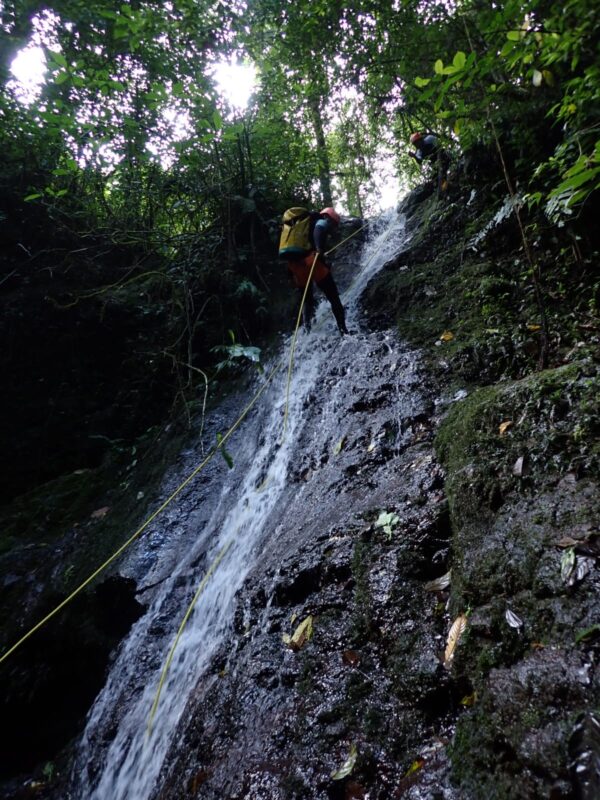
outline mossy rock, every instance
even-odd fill
[[[446,486],[453,528],[452,587],[450,606],[453,615],[469,610],[469,628],[458,646],[453,665],[454,678],[471,682],[477,692],[478,704],[460,719],[451,750],[454,775],[466,797],[503,800],[551,796],[571,797],[567,744],[576,714],[600,700],[600,682],[588,677],[586,651],[596,645],[580,633],[592,630],[600,610],[600,599],[594,565],[584,564],[586,542],[595,536],[600,495],[598,476],[597,405],[600,387],[598,366],[587,359],[481,389],[453,406],[440,426],[435,447],[447,471]],[[565,537],[573,537],[572,561],[583,568],[580,578],[564,569]]]

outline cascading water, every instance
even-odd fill
[[[139,558],[137,579],[155,585],[153,601],[121,647],[106,685],[91,710],[74,769],[70,798],[97,800],[147,800],[158,793],[160,776],[167,753],[173,748],[180,718],[232,622],[236,593],[273,532],[272,516],[282,500],[292,459],[298,457],[305,414],[310,414],[309,398],[336,346],[356,349],[370,346],[366,338],[351,335],[340,342],[328,304],[322,302],[312,332],[299,335],[290,395],[287,429],[282,442],[282,423],[286,391],[286,372],[290,341],[285,342],[279,374],[230,444],[235,467],[224,475],[218,501],[211,499],[211,517],[203,520],[198,508],[179,522],[172,509],[164,519],[158,518],[144,540],[153,546],[152,558]],[[404,221],[394,211],[377,222],[363,250],[349,289],[342,294],[350,329],[358,326],[357,299],[373,275],[398,252],[404,241]],[[227,550],[207,584],[182,635],[164,685],[151,735],[147,735],[147,726],[162,667],[182,617],[201,580],[223,549]],[[148,562],[148,573],[140,575],[140,565]],[[175,547],[174,536],[182,545]]]

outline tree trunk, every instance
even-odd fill
[[[333,206],[331,186],[331,177],[329,157],[327,147],[323,126],[320,103],[320,98],[315,95],[309,98],[309,104],[316,142],[316,147],[318,160],[319,178],[322,200],[324,206]]]

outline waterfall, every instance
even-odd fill
[[[147,612],[139,619],[117,652],[107,683],[91,709],[76,759],[70,797],[88,800],[149,800],[160,790],[160,775],[169,749],[176,745],[178,724],[191,694],[196,690],[211,660],[231,628],[236,594],[274,531],[270,521],[285,492],[290,465],[302,445],[303,415],[310,413],[310,397],[335,347],[354,349],[367,346],[360,335],[340,339],[327,301],[320,304],[311,333],[299,333],[291,388],[287,430],[282,441],[282,428],[290,339],[285,340],[280,357],[284,363],[259,403],[227,446],[235,462],[231,471],[219,470],[220,488],[209,484],[211,514],[203,514],[192,502],[192,512],[178,519],[177,508],[155,520],[140,546],[148,556],[148,543],[152,543],[152,559],[147,558],[149,572],[140,580],[159,579]],[[359,328],[357,300],[371,278],[404,244],[404,220],[395,212],[390,212],[372,224],[350,284],[342,294],[350,329]],[[163,665],[184,613],[204,575],[224,548],[228,548],[209,580],[180,639],[162,691],[151,735],[147,735],[147,724]],[[128,556],[129,562],[138,557],[138,572],[146,559],[135,551]],[[185,492],[192,495],[197,490],[194,482]]]

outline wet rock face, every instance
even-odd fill
[[[452,797],[445,750],[464,689],[440,663],[445,641],[444,594],[425,591],[425,583],[448,569],[450,528],[441,470],[430,447],[437,422],[432,396],[426,390],[414,353],[403,351],[390,334],[361,334],[368,347],[341,349],[323,376],[301,437],[313,447],[300,448],[288,475],[289,497],[267,547],[239,593],[234,628],[187,712],[182,741],[168,761],[161,798],[333,798]],[[311,638],[294,642],[299,627],[310,618]],[[355,763],[345,776],[331,777],[355,751]],[[324,440],[320,418],[335,413],[335,422]],[[380,519],[383,512],[393,516],[387,531]]]
[[[457,653],[454,666],[455,677],[472,682],[477,698],[475,706],[460,719],[452,748],[454,776],[469,797],[528,798],[594,797],[598,784],[596,728],[600,691],[599,651],[597,619],[600,612],[598,457],[595,437],[572,435],[573,431],[589,427],[589,398],[597,393],[598,373],[592,364],[584,363],[541,373],[521,381],[479,391],[453,409],[438,435],[438,448],[448,468],[447,488],[453,521],[453,586],[450,606],[455,614],[470,607],[469,634]],[[583,716],[588,722],[578,732],[577,719]],[[500,427],[502,422],[515,419],[515,426]]]
[[[495,798],[502,800],[599,797],[600,717],[599,647],[600,581],[598,574],[598,369],[593,359],[518,380],[508,380],[528,373],[537,351],[527,354],[518,341],[497,339],[489,346],[474,334],[472,345],[453,356],[452,366],[439,357],[440,370],[491,385],[502,374],[504,382],[478,391],[453,407],[438,435],[438,452],[447,474],[446,484],[429,444],[438,422],[422,377],[404,373],[412,407],[390,415],[397,386],[385,375],[386,355],[374,334],[371,357],[384,360],[378,377],[358,363],[352,373],[357,376],[338,411],[340,420],[360,422],[293,465],[288,480],[299,496],[287,506],[276,543],[240,591],[235,633],[213,666],[214,679],[199,705],[191,704],[184,738],[186,755],[175,755],[162,797],[241,798]],[[438,291],[426,261],[436,258],[441,244],[423,235],[374,281],[367,299],[369,314],[383,326],[407,306],[418,320],[415,337],[437,335],[457,314],[451,292],[440,317],[423,314],[420,306]],[[479,280],[497,271],[493,263],[473,264],[472,283],[486,303],[511,293],[505,280]],[[450,621],[466,613],[466,630],[447,669],[440,666]],[[464,210],[450,208],[446,216],[455,226],[440,242],[457,247],[454,268],[462,259]],[[444,616],[446,593],[427,594],[424,582],[442,575],[451,564],[453,577],[448,616]],[[311,617],[313,637],[294,649],[283,642]],[[324,374],[324,385],[333,388],[351,372],[341,363]],[[377,521],[382,511],[397,515],[389,535]],[[444,213],[434,209],[437,233],[444,227]],[[312,398],[315,417],[321,413],[322,396]],[[452,763],[452,784],[448,777],[448,753]]]

